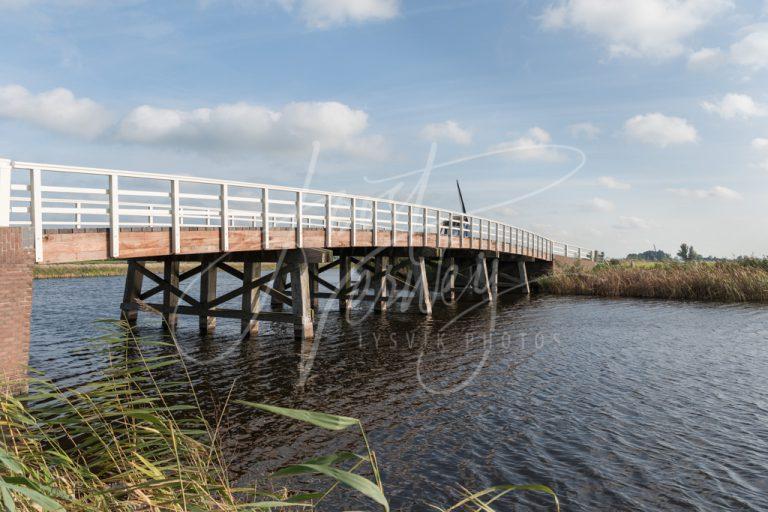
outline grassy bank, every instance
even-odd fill
[[[367,510],[390,510],[376,457],[359,419],[239,401],[241,406],[257,409],[266,414],[276,414],[332,431],[351,430],[357,432],[357,451],[335,453],[278,469],[272,476],[277,479],[265,487],[237,487],[231,480],[223,448],[227,432],[219,428],[230,399],[226,400],[216,418],[204,413],[175,344],[136,340],[129,331],[120,331],[115,335],[99,339],[83,349],[88,355],[105,355],[111,363],[83,386],[63,389],[46,380],[32,379],[28,396],[18,397],[0,393],[0,503],[8,511],[172,511],[313,510],[341,485],[351,489],[369,504]],[[549,494],[554,502],[553,510],[560,510],[555,494],[543,485],[501,485],[475,493],[466,492],[458,504],[434,509],[446,511],[475,510],[493,511],[490,505],[512,491],[531,491]],[[307,480],[294,480],[311,474],[321,482],[307,489]]]
[[[86,262],[82,263],[46,264],[35,265],[34,270],[34,279],[89,277],[98,277],[124,275],[127,271],[127,264],[123,262]],[[153,270],[159,270],[161,267],[157,264]]]
[[[116,276],[125,275],[127,271],[127,263],[123,261],[92,261],[87,262],[52,264],[40,264],[34,266],[34,279],[40,279],[71,278]],[[156,273],[161,273],[163,268],[162,264],[158,263],[147,263],[147,268]],[[194,267],[197,263],[185,263],[181,263],[181,271],[183,272]],[[241,268],[240,264],[235,263],[231,264],[236,268]],[[271,268],[269,264],[265,264],[263,268]]]
[[[610,297],[628,297],[728,302],[768,302],[768,259],[750,259],[742,261],[679,263],[675,262],[634,265],[624,263],[616,264],[602,264],[589,271],[577,266],[557,269],[555,273],[542,279],[540,283],[542,290],[549,293],[567,295],[588,295]]]

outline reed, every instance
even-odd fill
[[[228,464],[221,448],[223,432],[219,428],[221,416],[209,422],[201,408],[185,366],[174,343],[152,342],[135,338],[129,328],[123,328],[90,343],[86,350],[92,355],[104,355],[110,363],[82,386],[63,388],[41,377],[29,380],[29,392],[19,398],[8,393],[0,394],[0,502],[6,511],[170,511],[313,510],[341,485],[353,489],[379,510],[389,511],[377,459],[359,419],[240,401],[242,405],[301,421],[332,431],[354,428],[359,432],[360,453],[340,452],[281,468],[271,476],[282,479],[309,474],[329,480],[328,486],[320,492],[295,491],[281,484],[265,489],[235,486],[229,479]],[[464,500],[444,510],[493,510],[490,505],[511,491],[532,491],[550,494],[558,511],[557,497],[548,487],[537,485],[501,486],[474,493],[466,491]],[[182,376],[177,380],[168,380],[168,375]]]
[[[543,278],[539,283],[542,290],[549,293],[567,295],[588,295],[610,297],[627,297],[728,302],[768,302],[768,259],[746,259],[737,261],[714,262],[658,263],[640,267],[636,266],[601,264],[590,270],[575,266],[558,269],[552,274]]]

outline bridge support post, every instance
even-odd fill
[[[338,299],[339,311],[346,314],[351,309],[351,300],[350,302],[349,297],[351,282],[351,267],[350,258],[344,254],[339,257],[339,286]]]
[[[127,322],[130,327],[136,324],[138,316],[138,305],[136,301],[141,294],[143,282],[143,274],[138,270],[139,263],[131,259],[128,263],[128,268],[127,272],[122,305],[121,306],[121,313],[123,320]]]
[[[388,278],[389,258],[386,256],[376,256],[374,265],[375,269],[373,287],[374,285],[375,301],[374,310],[378,312],[386,312],[389,297],[388,290]]]
[[[412,266],[412,279],[413,291],[419,302],[419,307],[421,312],[428,315],[432,314],[432,307],[431,294],[428,281],[425,260],[423,256],[415,257],[415,261]]]
[[[319,308],[319,299],[318,295],[319,291],[319,282],[315,279],[310,279],[310,298],[311,308],[317,312]],[[319,273],[319,263],[309,263],[309,270],[311,274],[318,275]]]
[[[207,314],[209,307],[209,302],[215,300],[217,293],[217,273],[216,258],[207,256],[201,259],[200,298],[200,306],[202,311],[199,317],[199,329],[202,334],[207,334],[216,326],[216,318]]]
[[[490,269],[488,277],[488,285],[490,296],[493,301],[498,301],[498,285],[499,263],[499,257],[491,257],[490,260]]]
[[[448,302],[452,302],[455,300],[456,278],[458,268],[453,257],[450,257],[443,260],[445,271],[441,278],[441,292],[443,300]]]
[[[284,294],[286,289],[287,273],[284,262],[276,262],[275,275],[272,288],[276,291]],[[272,294],[270,304],[272,310],[283,310],[283,302],[276,294]]]
[[[477,254],[476,262],[476,266],[475,270],[473,291],[482,300],[492,302],[493,300],[490,283],[489,276],[485,254],[481,252]]]
[[[177,315],[175,311],[178,305],[178,296],[171,291],[171,286],[178,288],[179,283],[180,265],[180,261],[173,259],[166,259],[164,262],[164,280],[165,284],[163,288],[163,310],[162,314],[163,320],[163,328],[167,330],[174,331],[177,325]]]
[[[314,332],[312,320],[310,285],[310,281],[308,263],[301,261],[297,261],[290,263],[292,304],[293,315],[294,335],[295,339],[308,339],[314,337]]]
[[[258,334],[259,328],[258,320],[254,319],[251,315],[259,313],[261,309],[260,298],[261,287],[254,287],[249,290],[244,291],[242,298],[242,309],[244,316],[241,322],[241,333],[244,339],[249,338]],[[261,273],[261,262],[255,261],[249,256],[243,263],[243,286],[245,287],[252,282],[259,278]]]
[[[518,269],[518,274],[520,283],[523,293],[530,294],[530,285],[528,279],[527,271],[525,261],[521,260],[517,261]]]

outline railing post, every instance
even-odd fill
[[[0,159],[0,227],[6,227],[10,226],[11,210],[11,189],[13,165],[12,161],[8,159]]]
[[[262,188],[262,245],[263,249],[269,249],[269,199],[268,188]]]
[[[43,261],[43,231],[42,208],[41,169],[31,169],[30,174],[31,212],[30,216],[34,234],[35,260],[39,263]]]
[[[119,219],[119,194],[118,175],[114,174],[109,174],[109,190],[110,244],[110,256],[116,259],[119,255],[119,238],[120,234]]]
[[[175,255],[181,252],[181,245],[180,234],[181,228],[180,205],[180,184],[178,179],[171,180],[171,214],[172,246],[172,251]]]
[[[439,209],[435,210],[436,218],[436,247],[438,248],[440,247],[441,239],[441,212]]]
[[[423,236],[422,245],[425,246],[427,245],[428,227],[427,229],[428,219],[428,210],[426,207],[422,209],[422,219],[423,227],[422,225]]]
[[[225,183],[220,186],[220,213],[221,217],[220,226],[220,246],[222,251],[229,251],[229,217],[228,194],[228,185]]]
[[[408,247],[413,247],[413,208],[410,204],[408,207]]]
[[[303,230],[302,221],[303,199],[303,194],[301,191],[297,191],[296,194],[295,212],[296,226],[296,239],[295,244],[297,248],[301,248],[303,245]]]
[[[372,246],[377,246],[378,240],[377,241],[378,221],[378,203],[375,199],[372,202]]]
[[[325,247],[330,248],[332,244],[332,230],[331,226],[332,222],[332,199],[330,194],[326,194],[325,201]]]
[[[80,201],[76,201],[75,204],[76,209],[75,218],[75,225],[78,230],[82,227],[82,202]]]
[[[393,202],[391,205],[391,245],[394,246],[396,245],[396,235],[397,213],[397,205]]]
[[[465,228],[465,217],[463,214],[460,218],[459,232],[460,236],[460,248],[464,248],[464,240],[465,236],[464,232]]]
[[[351,200],[351,215],[350,213],[351,221],[351,246],[355,247],[356,243],[356,235],[357,205],[356,199],[354,196]]]

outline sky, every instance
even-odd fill
[[[655,247],[674,253],[681,242],[692,244],[700,254],[720,256],[768,255],[768,1],[696,0],[417,1],[401,0],[205,0],[191,1],[0,0],[0,156],[16,160],[182,174],[315,188],[410,200],[442,208],[459,209],[454,180],[460,180],[468,210],[617,257]],[[315,173],[307,174],[314,147],[319,150]],[[422,172],[433,150],[435,169]]]

